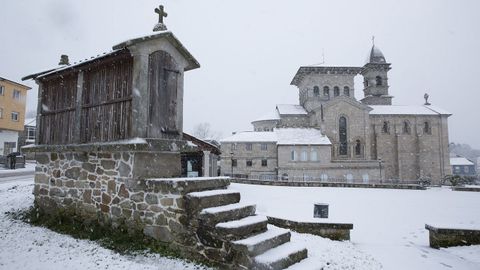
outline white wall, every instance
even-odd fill
[[[14,152],[17,151],[18,145],[18,132],[14,131],[4,130],[0,130],[0,155],[4,155],[5,154],[4,151],[5,151],[4,147],[4,143],[7,142],[15,142],[15,147],[12,151]]]

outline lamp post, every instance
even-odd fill
[[[382,160],[381,158],[378,160],[379,164],[380,180],[380,184],[381,183],[383,182],[382,177]]]

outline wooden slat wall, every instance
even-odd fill
[[[40,123],[40,135],[39,139],[40,144],[65,144],[73,141],[74,136],[75,116],[75,106],[77,90],[77,74],[70,74],[67,76],[58,77],[54,79],[43,82],[42,105]]]
[[[100,142],[120,140],[129,138],[131,134],[132,121],[131,117],[132,107],[132,79],[133,57],[126,55],[114,61],[93,67],[84,72],[84,79],[82,99],[81,122],[81,133],[80,137],[82,143],[91,142]]]

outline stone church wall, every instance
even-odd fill
[[[253,178],[260,178],[266,175],[271,176],[276,175],[277,161],[277,146],[275,142],[265,142],[267,145],[267,150],[261,150],[261,142],[252,142],[252,150],[247,150],[247,143],[243,142],[238,142],[235,149],[232,149],[232,143],[222,143],[221,148],[222,155],[221,166],[221,175],[230,175],[232,172],[232,164],[231,162],[232,158],[237,160],[237,166],[233,167],[233,175],[244,175]],[[267,159],[267,166],[262,166],[262,160]],[[252,160],[252,167],[247,166],[247,160]],[[233,158],[231,154],[233,151]]]

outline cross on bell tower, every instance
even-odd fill
[[[153,11],[159,15],[159,18],[158,23],[154,26],[153,30],[154,32],[159,31],[163,31],[167,30],[167,28],[163,22],[163,18],[168,16],[168,14],[164,11],[164,7],[165,6],[161,5]]]

